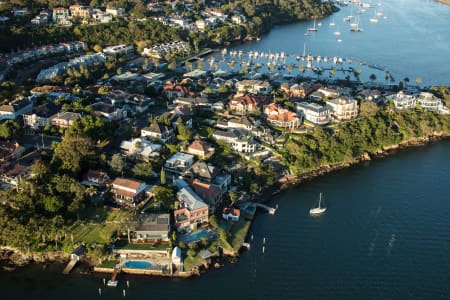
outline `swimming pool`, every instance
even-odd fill
[[[138,269],[155,269],[157,268],[150,263],[151,262],[145,261],[133,261],[129,260],[131,261],[126,261],[123,266],[123,267],[127,268]]]
[[[185,235],[179,239],[186,243],[196,242],[197,241],[201,240],[201,238],[207,238],[210,240],[214,238],[214,234],[213,234],[206,229],[201,229],[201,230]]]

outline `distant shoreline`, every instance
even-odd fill
[[[450,0],[436,0],[439,2],[445,4],[450,5]]]

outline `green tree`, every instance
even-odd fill
[[[140,179],[146,180],[151,178],[153,173],[152,166],[150,163],[146,162],[138,162],[140,163],[136,163],[132,170],[134,176]]]
[[[161,185],[166,185],[166,175],[164,167],[162,167],[161,170],[160,175],[160,179]]]
[[[44,205],[45,210],[52,213],[58,212],[59,210],[63,208],[64,204],[64,201],[58,197],[57,196],[49,195],[44,195],[42,201]]]
[[[94,150],[94,146],[90,138],[87,137],[80,134],[73,134],[67,131],[62,140],[56,147],[54,152],[53,161],[57,161],[61,162],[61,169],[70,171],[74,173],[79,172],[82,168],[84,164],[93,159],[96,153]]]
[[[156,202],[161,203],[164,207],[168,208],[174,205],[174,198],[175,194],[174,191],[171,187],[161,186],[154,186],[153,190],[152,191]]]
[[[111,159],[108,163],[111,168],[116,172],[118,173],[122,173],[124,171],[126,164],[124,159],[120,153],[115,153],[117,154],[112,155]]]
[[[376,76],[374,73],[372,73],[369,78],[373,83],[375,81],[377,77]]]
[[[188,142],[192,137],[192,132],[188,127],[181,123],[177,125],[178,135],[177,134],[177,139],[184,142]]]
[[[20,129],[20,125],[17,122],[13,120],[7,120],[1,124],[0,125],[0,137],[6,139],[8,139],[14,136],[16,136]]]

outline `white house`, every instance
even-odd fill
[[[169,173],[181,175],[184,171],[191,167],[194,162],[194,155],[180,152],[177,152],[168,159],[166,161],[164,165],[164,169]]]
[[[272,87],[268,81],[258,80],[241,80],[243,81],[238,81],[235,86],[238,92],[245,93],[259,94],[263,95],[267,95],[272,91]]]
[[[304,118],[314,124],[319,125],[324,125],[330,122],[331,120],[331,111],[326,107],[324,107],[316,103],[299,102],[296,106],[298,114],[302,115]]]
[[[153,143],[147,140],[139,138],[135,138],[128,141],[122,141],[120,147],[124,154],[130,157],[137,159],[141,159],[146,160],[152,157],[158,157],[162,146],[158,144]]]
[[[19,116],[32,110],[33,106],[33,102],[31,101],[27,98],[22,98],[24,99],[19,99],[12,102],[6,105],[1,105],[0,108],[0,120],[9,119],[15,119]]]
[[[326,103],[327,107],[331,110],[333,117],[337,119],[338,120],[349,120],[354,118],[357,117],[358,113],[358,105],[356,100],[345,97],[340,97],[335,99],[329,100]]]
[[[441,113],[446,114],[448,113],[448,108],[444,106],[444,105],[441,99],[428,92],[421,92],[417,98],[417,102],[421,105],[423,109],[431,111],[437,111]]]
[[[403,110],[414,109],[416,105],[417,101],[417,99],[415,96],[406,94],[402,91],[401,91],[396,94],[389,96],[388,98],[392,99],[396,110]]]

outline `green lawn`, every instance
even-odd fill
[[[236,223],[234,223],[231,229],[230,236],[228,239],[231,245],[235,251],[238,251],[245,239],[250,227],[251,223],[251,221],[241,219]]]
[[[101,264],[97,265],[97,267],[104,268],[109,268],[113,269],[116,266],[117,262],[116,260],[105,260],[107,261],[103,261]]]
[[[74,243],[83,242],[88,244],[95,243],[107,244],[111,242],[111,238],[116,231],[121,228],[125,220],[131,218],[130,212],[115,210],[105,207],[99,207],[101,208],[90,209],[83,214],[82,219],[85,222],[76,222],[71,228],[71,232],[73,236]]]
[[[200,265],[202,263],[202,259],[198,253],[196,256],[192,258],[188,256],[184,259],[184,270],[186,271],[190,271],[192,267]]]

